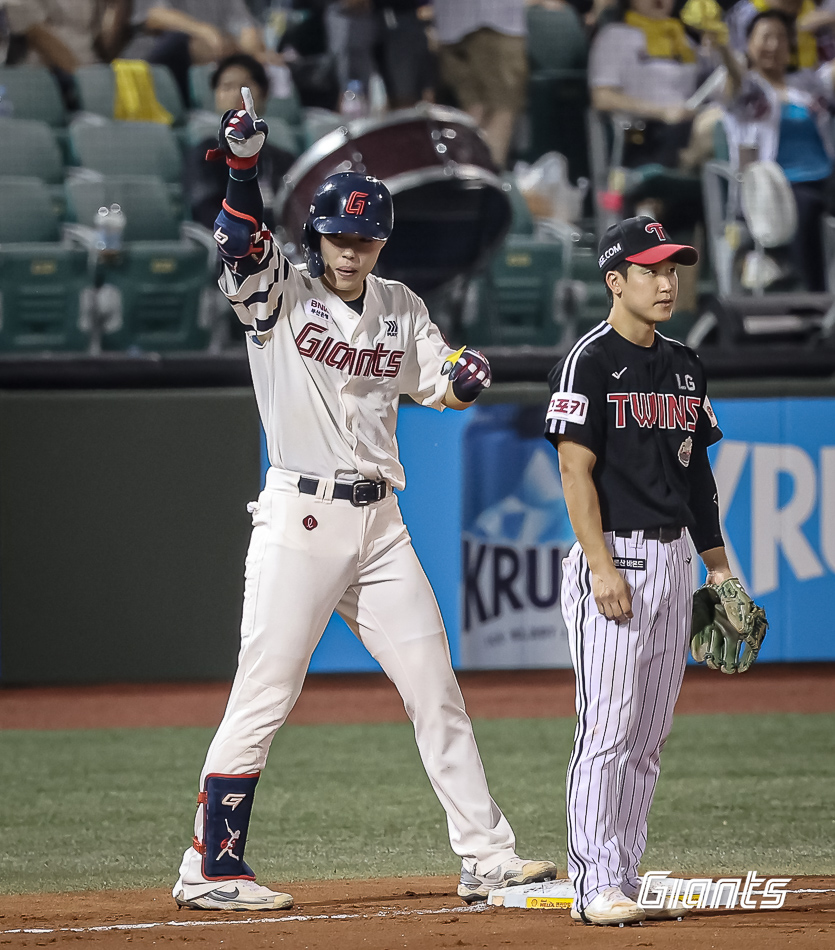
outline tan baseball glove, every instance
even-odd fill
[[[709,667],[729,674],[746,672],[755,662],[769,626],[764,609],[754,603],[737,578],[731,577],[719,585],[705,584],[694,593],[690,646],[691,654],[696,662],[706,662]]]

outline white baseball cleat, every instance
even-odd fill
[[[604,926],[609,925],[616,925],[639,922],[646,919],[646,913],[642,907],[627,897],[618,887],[612,886],[606,888],[593,899],[585,909],[583,916],[573,903],[569,914],[573,920]]]
[[[273,891],[250,880],[237,879],[224,882],[214,889],[199,896],[190,899],[186,898],[183,890],[178,891],[174,896],[178,906],[194,909],[209,910],[260,911],[292,908],[293,900],[292,895]]]
[[[640,905],[645,913],[645,920],[676,920],[692,914],[692,908],[684,903],[682,899],[678,898],[672,907],[666,906],[658,906],[648,907]],[[659,889],[650,886],[647,891],[647,896],[655,905],[663,896],[665,905],[669,901],[669,896]],[[634,899],[638,898],[637,893]]]
[[[474,867],[472,871],[462,866],[457,895],[467,903],[486,900],[492,890],[556,879],[556,865],[549,861],[535,861],[514,857],[503,862],[485,874],[477,874]]]

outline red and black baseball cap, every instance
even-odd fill
[[[645,215],[625,219],[618,223],[609,227],[599,242],[599,268],[604,275],[624,261],[639,264],[655,264],[668,259],[686,265],[695,265],[700,257],[694,247],[672,243],[662,225],[651,217]]]

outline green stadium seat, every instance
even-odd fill
[[[76,85],[82,110],[112,119],[114,115],[116,82],[113,70],[110,65],[93,65],[79,68],[75,74]],[[159,102],[173,117],[173,126],[180,126],[184,124],[186,113],[178,87],[169,69],[161,65],[150,65],[156,98]]]
[[[116,202],[121,206],[126,220],[123,251],[118,255],[100,260],[96,274],[101,287],[99,298],[103,319],[102,345],[104,349],[179,350],[206,348],[209,341],[207,297],[210,292],[209,245],[214,246],[209,232],[201,242],[181,236],[181,225],[165,184],[159,179],[147,176],[113,176],[97,181],[71,179],[67,182],[68,206],[76,222],[93,227],[98,208]],[[189,234],[193,233],[196,226],[190,225]]]
[[[189,70],[189,83],[192,105],[195,109],[213,112],[215,107],[214,94],[210,84],[211,76],[216,67],[212,62],[208,64],[192,65]]]
[[[4,97],[13,105],[15,117],[25,119],[37,119],[54,128],[66,127],[67,116],[59,88],[49,69],[38,66],[0,66],[0,87],[5,89]]]
[[[313,107],[305,109],[303,123],[304,147],[309,148],[312,144],[331,132],[345,125],[345,120],[340,114],[323,109]]]
[[[201,110],[191,112],[187,121],[185,141],[188,147],[193,148],[210,137],[216,141],[219,125],[219,117],[212,112]]]
[[[47,185],[55,212],[62,217],[64,212],[64,200],[63,187],[64,169],[63,156],[53,131],[45,122],[37,120],[2,118],[0,122],[0,173],[5,177],[36,177]]]
[[[524,196],[520,190],[512,173],[507,172],[502,175],[505,191],[510,201],[512,211],[511,234],[532,235],[534,231],[534,219]]]
[[[570,330],[571,337],[578,338],[607,317],[610,309],[606,287],[600,275],[596,247],[573,246],[572,250],[569,271],[570,278],[568,299],[563,302],[566,311],[564,319]]]
[[[100,271],[102,308],[105,314],[102,344],[104,349],[121,350],[133,348],[146,351],[205,349],[210,339],[208,320],[203,317],[208,288],[208,249],[192,241],[131,241],[117,258],[103,265]]]
[[[70,141],[74,155],[81,165],[105,175],[154,175],[169,183],[179,185],[182,173],[182,157],[175,134],[169,127],[156,123],[132,122],[89,122],[76,119],[70,126]]]
[[[97,211],[100,207],[118,203],[124,212],[126,224],[123,239],[128,242],[146,240],[176,241],[180,239],[180,220],[170,199],[167,187],[160,179],[152,176],[109,176],[94,180],[71,178],[66,183],[68,210],[73,221],[94,228]]]
[[[511,345],[556,346],[562,332],[556,320],[555,300],[557,283],[564,275],[564,246],[561,242],[543,241],[526,235],[510,234],[495,256],[486,273],[472,285],[471,296],[464,320],[468,340],[478,345]]]
[[[61,152],[52,130],[44,121],[3,117],[0,121],[0,172],[5,177],[34,177],[48,184],[59,184],[63,181],[64,169]]]
[[[571,180],[588,175],[588,160],[585,136],[577,132],[585,128],[585,113],[588,106],[587,71],[588,44],[584,28],[573,8],[556,10],[533,6],[527,10],[528,34],[527,44],[529,65],[528,104],[531,132],[530,148],[526,157],[530,162],[549,151],[558,151],[568,158]]]
[[[94,291],[88,267],[88,254],[84,248],[62,242],[58,221],[47,186],[35,178],[0,178],[0,349],[0,351],[21,353],[52,350],[84,350],[88,348],[92,305]]]
[[[304,113],[299,99],[297,95],[284,98],[272,98],[268,99],[264,111],[265,118],[274,117],[281,118],[291,126],[295,128],[299,127],[303,124],[304,118]]]

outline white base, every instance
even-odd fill
[[[573,901],[575,894],[572,882],[568,878],[539,883],[495,889],[488,896],[488,904],[502,907],[528,909],[568,909]]]

